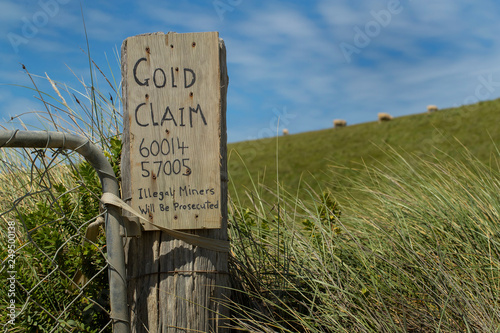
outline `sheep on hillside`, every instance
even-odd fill
[[[347,126],[347,122],[345,120],[341,119],[334,119],[333,122],[334,128],[344,127]]]
[[[427,112],[434,112],[438,111],[438,107],[435,105],[428,105],[427,108]]]
[[[285,128],[284,130],[283,128],[283,135],[288,135],[289,134],[289,130]]]
[[[378,113],[378,120],[379,122],[392,120],[393,118],[390,114],[386,113]]]

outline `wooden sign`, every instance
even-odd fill
[[[179,34],[175,33],[142,35],[127,38],[122,47],[122,64],[124,108],[124,151],[123,158],[128,166],[126,191],[132,207],[154,224],[171,229],[200,229],[221,227],[223,201],[226,196],[221,193],[221,173],[225,173],[225,132],[225,104],[221,100],[221,73],[219,39],[217,32]],[[150,224],[144,223],[145,230],[156,230]]]

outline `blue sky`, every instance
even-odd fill
[[[87,49],[82,18],[83,11],[93,60],[111,77],[110,71],[120,81],[119,52],[123,39],[138,34],[161,31],[190,32],[217,31],[226,43],[229,78],[227,123],[229,142],[269,137],[286,127],[291,134],[329,128],[335,118],[346,119],[349,125],[376,120],[377,112],[388,112],[395,116],[425,112],[427,105],[434,104],[441,108],[457,106],[500,97],[500,2],[491,0],[422,0],[298,1],[262,0],[90,1],[58,0],[25,1],[3,0],[0,7],[0,123],[7,128],[18,128],[20,123],[9,121],[9,117],[28,112],[22,121],[42,128],[32,111],[44,111],[31,90],[12,85],[32,86],[20,63],[25,64],[31,74],[43,76],[47,73],[54,80],[82,89],[76,77],[90,83],[88,59],[82,51]],[[43,90],[51,92],[50,86],[41,78],[36,81]]]

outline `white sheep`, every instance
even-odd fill
[[[289,130],[285,128],[284,130],[283,128],[283,135],[288,135],[289,134]]]
[[[427,108],[427,112],[434,112],[438,111],[438,107],[435,105],[428,105]]]
[[[347,126],[347,122],[345,120],[341,119],[334,119],[333,122],[334,128],[344,127]]]
[[[386,113],[378,113],[378,120],[379,122],[392,120],[393,118],[390,114]]]

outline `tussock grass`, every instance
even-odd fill
[[[368,178],[351,183],[343,201],[363,192],[367,200],[351,202],[349,213],[338,215],[322,195],[310,191],[293,195],[285,193],[269,204],[254,195],[252,207],[238,209],[238,202],[232,207],[231,236],[235,258],[231,268],[243,291],[239,296],[246,302],[232,303],[238,328],[252,332],[498,332],[500,325],[500,222],[500,180],[498,160],[494,159],[491,165],[486,165],[466,151],[463,158],[443,161],[430,157],[407,157],[391,152],[389,157],[396,163],[365,168]],[[305,228],[304,220],[312,222],[313,228]],[[324,209],[330,211],[325,219]]]
[[[20,88],[31,90],[36,98],[41,104],[41,109],[23,112],[13,117],[9,123],[0,125],[2,129],[13,128],[27,130],[35,130],[56,131],[78,135],[86,138],[103,149],[104,154],[111,160],[121,153],[117,149],[116,139],[121,135],[122,125],[120,85],[112,74],[111,65],[107,63],[111,73],[110,79],[92,59],[88,56],[90,79],[88,83],[83,77],[79,77],[70,69],[80,86],[76,88],[53,79],[46,73],[42,75],[30,73],[27,66],[21,65],[26,74],[31,80],[32,86],[20,86]],[[73,188],[81,185],[83,181],[74,179],[74,166],[83,162],[83,158],[76,153],[68,152],[59,156],[57,150],[47,150],[48,156],[44,156],[36,150],[28,149],[9,148],[0,150],[0,192],[2,196],[0,203],[1,212],[5,209],[14,201],[26,195],[26,191],[37,191],[36,187],[50,186],[50,181],[63,184],[66,188]],[[36,179],[44,177],[43,173],[49,174],[49,179],[41,182]],[[118,177],[119,175],[119,160],[113,166]],[[32,118],[38,119],[39,123],[27,122],[22,120]],[[56,156],[56,160],[51,160],[52,155]],[[30,203],[29,197],[24,203]]]
[[[101,186],[95,171],[78,153],[56,149],[22,149],[6,148],[0,150],[0,248],[0,277],[6,282],[9,272],[9,258],[15,258],[16,282],[15,296],[16,326],[7,324],[8,312],[5,306],[9,301],[7,281],[0,289],[2,301],[0,318],[6,331],[54,331],[105,332],[111,330],[109,315],[109,288],[107,278],[106,242],[104,228],[99,227],[92,239],[87,239],[88,226],[102,219],[99,204]],[[91,68],[90,84],[79,78],[82,85],[81,92],[47,76],[34,76],[24,67],[34,86],[25,88],[32,90],[44,109],[23,113],[13,118],[26,130],[47,130],[75,134],[85,137],[101,148],[110,161],[118,178],[120,174],[121,122],[119,89],[106,78],[100,68],[95,63]],[[8,243],[7,223],[15,224],[15,241]],[[33,113],[40,121],[37,128],[21,120],[25,117],[32,117]],[[103,95],[98,88],[98,82],[104,82],[111,92]],[[50,87],[51,91],[42,90],[41,86]],[[98,79],[96,74],[97,70],[102,76]]]

